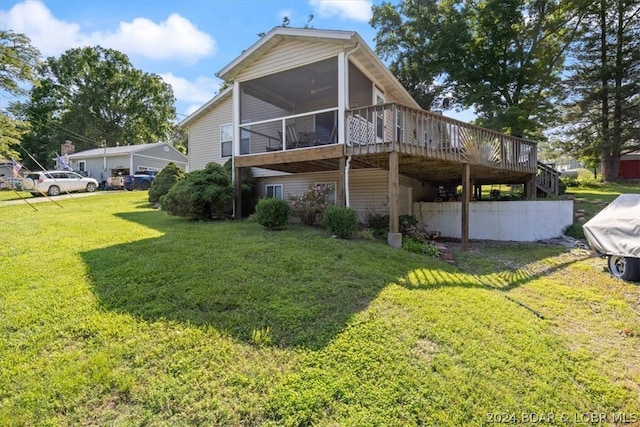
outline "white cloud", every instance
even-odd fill
[[[327,18],[336,16],[342,19],[348,19],[363,22],[368,22],[372,15],[372,1],[368,0],[310,0],[310,4],[314,9],[316,14],[323,18]]]
[[[27,1],[14,5],[8,12],[2,11],[2,20],[3,26],[20,33],[26,34],[31,40],[32,44],[39,49],[44,56],[54,56],[72,47],[77,47],[80,43],[82,36],[80,32],[80,25],[73,23],[59,20],[54,17],[49,9],[42,3],[38,1]]]
[[[153,59],[179,59],[191,61],[214,54],[216,50],[216,42],[207,34],[201,31],[187,19],[175,13],[170,15],[164,22],[156,23],[144,17],[136,18],[130,22],[121,22],[118,28],[112,31],[98,31],[91,33],[83,33],[80,24],[56,19],[43,2],[28,0],[13,6],[8,12],[2,11],[2,25],[17,32],[23,33],[30,37],[33,45],[39,49],[44,56],[56,56],[69,48],[98,45],[119,50],[127,54]]]
[[[213,54],[216,49],[216,42],[207,34],[202,32],[188,20],[176,13],[172,13],[164,22],[155,23],[146,18],[136,18],[131,22],[121,22],[117,31],[110,33],[92,33],[91,38],[96,40],[98,44],[116,49],[131,54],[135,54],[152,59],[172,59],[177,58],[193,60]]]
[[[205,77],[197,77],[194,82],[185,78],[176,76],[172,73],[165,73],[160,75],[165,82],[171,85],[178,102],[183,103],[188,103],[193,104],[198,103],[201,105],[210,100],[218,91],[222,81],[213,78]]]

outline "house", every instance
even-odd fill
[[[619,169],[619,177],[625,179],[640,179],[640,151],[636,151],[623,155],[620,160]]]
[[[241,168],[252,168],[254,177],[259,177],[261,195],[286,199],[290,195],[300,195],[312,185],[331,185],[335,190],[332,196],[334,203],[355,209],[362,221],[371,213],[389,214],[391,219],[389,241],[394,247],[399,245],[398,215],[414,213],[414,202],[441,200],[451,188],[463,185],[463,213],[461,223],[464,231],[465,217],[472,195],[479,198],[481,185],[500,184],[524,184],[529,198],[535,199],[539,170],[535,143],[475,126],[423,110],[356,32],[329,30],[276,27],[216,74],[229,86],[180,123],[189,133],[189,170],[201,169],[209,162],[224,163],[232,159],[236,189],[240,186]],[[238,197],[235,202],[235,215],[240,216],[242,209]]]
[[[170,161],[187,171],[187,157],[168,143],[152,143],[150,144],[143,144],[111,147],[92,149],[70,154],[62,154],[66,162],[74,171],[96,178],[100,182],[104,184],[108,178],[128,175],[144,170],[158,171],[165,167]],[[61,165],[57,167],[62,170]]]

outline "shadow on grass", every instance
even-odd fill
[[[367,307],[388,284],[395,283],[410,289],[453,287],[496,289],[473,274],[487,274],[483,270],[466,267],[464,272],[439,261],[390,248],[383,244],[331,239],[325,234],[300,226],[293,226],[273,233],[252,222],[191,222],[171,217],[158,210],[118,214],[121,218],[160,231],[163,236],[96,249],[82,254],[94,291],[105,308],[151,321],[166,319],[201,326],[209,326],[236,339],[253,344],[269,344],[286,347],[322,348],[343,330],[351,317]],[[511,289],[537,277],[518,271],[505,286]],[[538,259],[549,255],[541,252]]]
[[[248,343],[317,349],[322,348],[339,333],[354,314],[366,308],[384,287],[423,265],[424,258],[412,256],[384,245],[331,239],[326,235],[294,225],[283,231],[271,232],[252,222],[190,222],[170,217],[164,212],[148,211],[119,214],[122,218],[161,232],[162,236],[88,251],[82,254],[94,290],[104,308],[151,321],[165,319],[201,326],[210,326],[225,334]],[[436,266],[442,265],[435,261],[429,261]]]

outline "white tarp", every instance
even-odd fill
[[[622,194],[589,221],[583,225],[584,234],[591,248],[601,254],[640,258],[640,194]]]

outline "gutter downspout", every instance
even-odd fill
[[[345,72],[346,76],[345,81],[347,87],[345,93],[345,105],[347,109],[350,108],[349,89],[349,56],[360,48],[360,44],[357,40],[355,47],[347,52],[345,55]],[[351,157],[350,154],[347,158],[345,166],[344,186],[345,188],[345,205],[348,209],[350,206],[350,202],[349,177]],[[346,120],[346,116],[344,113],[342,120]],[[346,131],[346,123],[344,123],[345,130]],[[344,143],[346,146],[346,139]]]
[[[350,168],[351,156],[347,156],[347,158],[345,168],[345,180],[344,184],[345,188],[345,205],[348,209],[350,207],[350,203],[349,182],[349,174]]]

